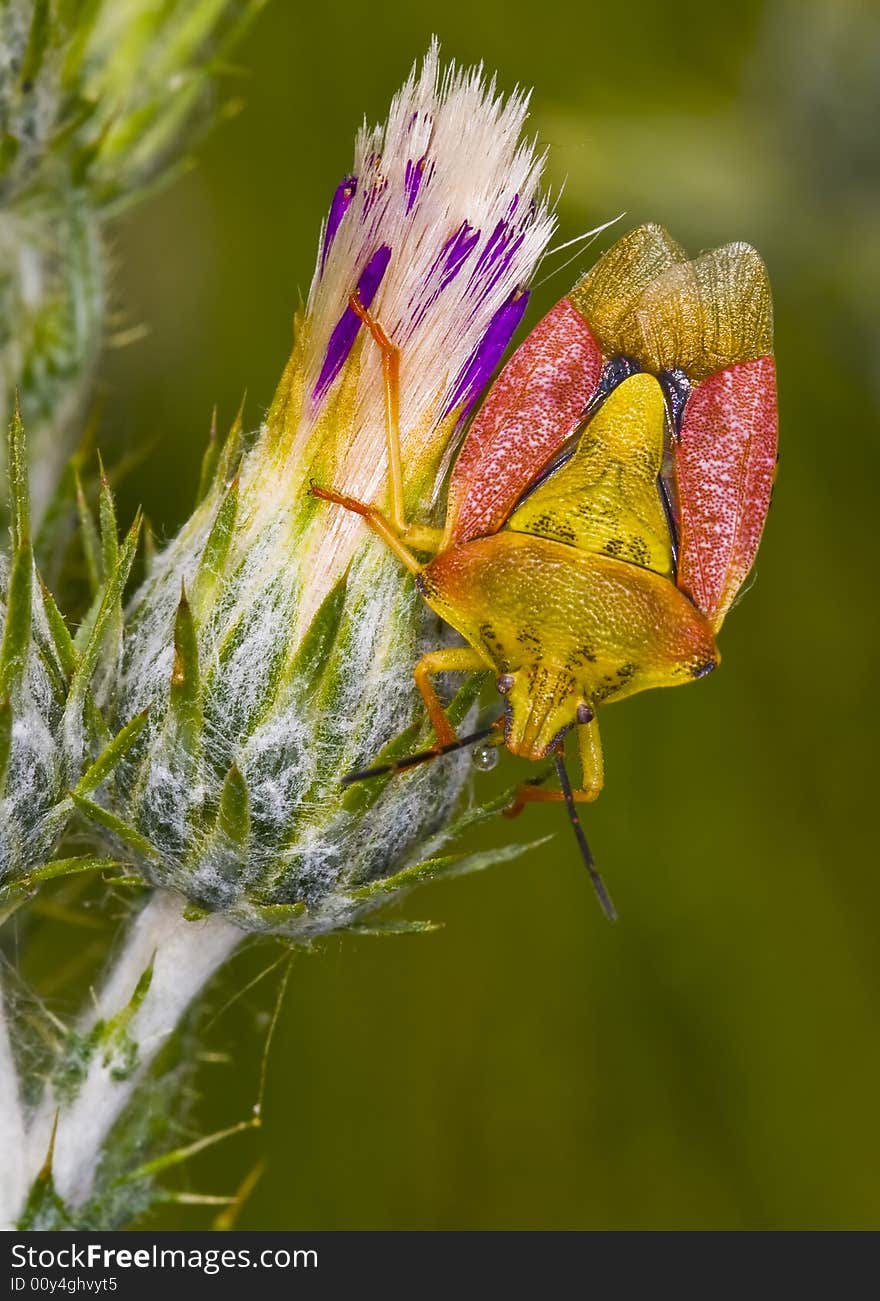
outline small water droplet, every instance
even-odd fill
[[[472,761],[474,766],[481,771],[490,771],[498,764],[498,751],[497,747],[489,744],[482,744],[475,747],[472,752]]]

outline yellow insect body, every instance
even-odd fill
[[[466,639],[482,661],[497,673],[507,703],[505,742],[514,753],[533,759],[544,758],[578,719],[588,721],[597,705],[653,687],[670,686],[702,676],[719,661],[710,626],[682,593],[658,574],[612,557],[580,551],[555,540],[507,530],[443,552],[418,573],[417,582],[428,604]]]
[[[628,378],[612,393],[584,431],[575,454],[529,495],[511,516],[507,526],[514,531],[554,539],[581,550],[612,556],[669,577],[674,569],[668,522],[658,488],[664,448],[666,410],[662,389],[654,377],[641,372]]]

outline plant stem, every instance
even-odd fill
[[[3,1169],[0,1173],[0,1230],[13,1229],[17,1211],[24,1197],[26,1164],[25,1160],[26,1134],[15,1060],[9,1033],[3,988],[0,982],[0,1151],[3,1161]]]
[[[156,890],[135,919],[95,1001],[95,1006],[77,1028],[84,1035],[99,1021],[108,1022],[129,1007],[139,981],[153,961],[152,979],[125,1030],[137,1048],[137,1067],[123,1079],[114,1078],[107,1056],[100,1049],[94,1053],[74,1101],[59,1111],[52,1167],[56,1190],[68,1206],[75,1207],[88,1197],[107,1136],[133,1095],[146,1070],[206,983],[244,938],[242,931],[214,916],[199,922],[185,921],[182,914],[186,901],[171,893]],[[28,1135],[28,1175],[32,1180],[45,1160],[58,1104],[50,1092],[39,1107]]]

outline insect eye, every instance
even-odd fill
[[[579,725],[585,725],[591,722],[595,716],[594,711],[587,705],[582,702],[577,706],[576,720]]]
[[[496,681],[496,688],[500,694],[505,695],[510,691],[513,685],[514,681],[513,675],[508,673],[498,677]]]
[[[681,368],[662,372],[659,377],[662,387],[673,432],[677,439],[680,435],[683,413],[691,391],[691,384],[685,372]]]
[[[599,386],[602,393],[609,394],[626,379],[638,372],[641,368],[638,362],[633,358],[623,354],[619,354],[607,361],[603,369]]]

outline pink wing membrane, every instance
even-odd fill
[[[775,365],[771,355],[734,364],[708,377],[693,390],[686,407],[674,465],[680,512],[678,586],[687,593],[717,631],[754,562],[768,510],[777,459],[777,414]]]
[[[507,363],[486,398],[463,443],[450,480],[447,525],[448,541],[457,544],[498,531],[519,497],[576,428],[601,376],[602,355],[586,321],[565,297],[536,326]]]

